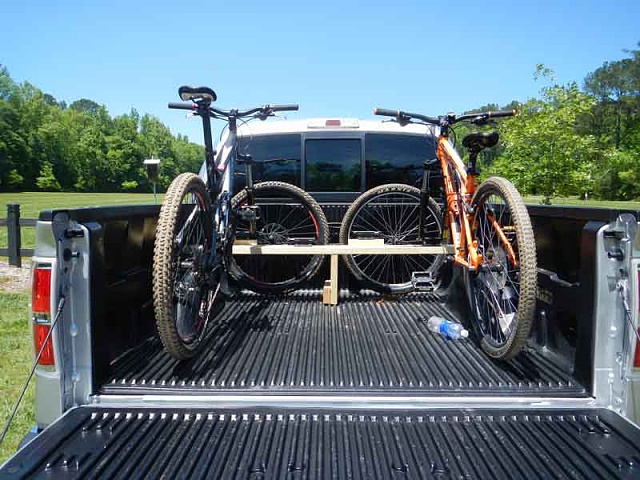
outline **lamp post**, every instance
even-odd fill
[[[143,164],[145,166],[148,178],[153,184],[154,201],[157,205],[157,201],[156,184],[158,179],[160,159],[153,158],[153,155],[152,158],[144,160]]]

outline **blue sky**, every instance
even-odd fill
[[[202,2],[134,1],[45,1],[3,2],[0,35],[0,60],[17,82],[27,81],[67,103],[85,97],[105,105],[113,116],[135,109],[159,117],[175,133],[182,133],[201,143],[199,121],[186,121],[181,113],[165,108],[168,101],[177,101],[177,87],[182,84],[211,86],[218,94],[218,106],[243,108],[266,103],[299,103],[301,108],[292,118],[345,116],[371,119],[373,107],[398,108],[433,115],[470,109],[491,102],[503,104],[536,96],[541,85],[533,80],[535,65],[541,63],[554,70],[560,82],[576,81],[581,83],[585,75],[607,61],[625,57],[623,50],[636,48],[640,37],[640,0],[483,1],[431,2],[427,0],[381,1],[214,1]]]

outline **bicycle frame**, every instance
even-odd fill
[[[450,142],[448,136],[440,134],[437,141],[436,155],[440,163],[442,173],[445,194],[447,222],[454,248],[454,262],[474,270],[481,264],[482,259],[477,250],[477,243],[473,238],[471,229],[472,213],[468,207],[477,187],[477,183],[474,175],[468,174],[465,165],[457,152]],[[452,176],[457,175],[458,181]]]
[[[206,113],[201,112],[205,144],[205,164],[206,176],[205,183],[209,192],[213,205],[214,222],[212,236],[212,244],[208,262],[212,264],[216,261],[216,248],[219,244],[219,236],[224,237],[229,221],[230,206],[232,190],[232,183],[235,171],[235,164],[234,160],[237,141],[237,131],[235,117],[231,116],[229,120],[229,128],[219,149],[214,151],[211,130],[211,117],[207,107]]]
[[[482,264],[482,258],[477,249],[477,243],[472,234],[471,226],[474,213],[471,206],[471,200],[477,188],[476,176],[469,173],[461,158],[449,140],[447,135],[441,133],[438,138],[436,151],[436,155],[439,160],[443,176],[446,204],[447,219],[451,234],[451,240],[454,247],[454,262],[475,271]],[[508,258],[515,267],[516,264],[516,254],[498,222],[488,213],[491,224],[507,253]],[[458,177],[457,181],[454,175]]]

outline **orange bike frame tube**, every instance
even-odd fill
[[[440,161],[443,176],[447,208],[448,219],[452,241],[454,248],[454,262],[469,268],[476,269],[481,263],[482,259],[477,250],[477,244],[472,237],[470,225],[472,220],[470,213],[460,210],[464,202],[469,204],[477,186],[475,179],[472,175],[468,175],[464,163],[446,136],[440,135],[437,143],[436,155]],[[454,187],[454,180],[450,174],[449,164],[454,172],[456,171],[460,180],[459,191]]]

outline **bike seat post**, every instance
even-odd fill
[[[198,106],[199,114],[202,119],[205,147],[205,156],[207,175],[207,184],[211,193],[214,193],[214,188],[217,183],[215,163],[215,151],[213,147],[210,112],[209,111],[209,103],[200,103]]]
[[[469,161],[467,167],[467,173],[470,175],[477,176],[479,173],[477,169],[477,157],[479,152],[475,150],[470,150]]]

